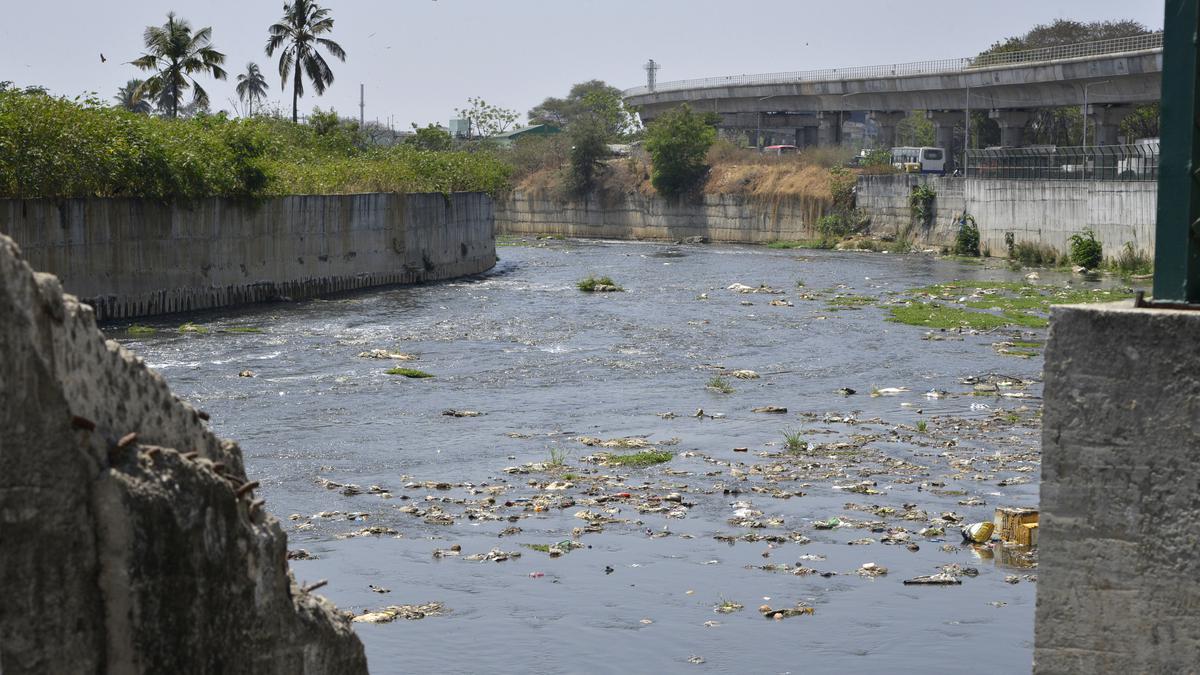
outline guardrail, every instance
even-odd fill
[[[1047,146],[1019,148],[976,149],[968,150],[966,175],[973,178],[1078,180],[1121,180],[1152,181],[1158,178],[1160,147],[1158,141],[1128,145],[1076,147],[1061,147]]]
[[[695,89],[762,84],[782,84],[850,80],[905,76],[960,73],[971,69],[1083,58],[1107,54],[1162,50],[1162,32],[1120,38],[1029,50],[996,53],[979,56],[882,65],[714,77],[656,83],[653,93]],[[649,87],[641,86],[625,90],[622,94],[627,97],[652,93]]]

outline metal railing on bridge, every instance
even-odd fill
[[[1157,180],[1159,163],[1159,142],[1151,141],[1128,145],[1076,147],[1037,146],[1022,148],[972,149],[967,152],[966,176],[974,178],[1046,180],[1122,180],[1145,181]]]
[[[882,65],[714,77],[657,83],[652,91],[647,85],[628,89],[622,93],[626,97],[657,92],[763,84],[783,84],[958,73],[981,68],[1063,60],[1119,53],[1162,50],[1162,32],[1120,38],[1029,50],[997,53],[979,56]]]

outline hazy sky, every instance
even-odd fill
[[[301,100],[302,113],[317,105],[357,117],[360,82],[366,85],[366,117],[406,127],[409,122],[444,122],[473,95],[523,114],[547,96],[563,96],[573,83],[598,77],[624,89],[644,83],[643,63],[650,57],[662,64],[659,81],[733,74],[889,63],[973,55],[993,42],[1058,18],[1085,20],[1129,18],[1160,30],[1163,16],[1163,0],[860,0],[849,2],[788,0],[399,0],[325,0],[336,22],[332,37],[348,52],[346,63],[331,63],[337,80],[322,98],[310,94]],[[203,80],[215,110],[230,109],[235,76],[252,59],[269,75],[273,99],[290,106],[290,96],[280,92],[276,63],[265,56],[266,27],[282,15],[282,0],[2,0],[5,20],[0,25],[0,80],[43,85],[55,93],[72,95],[93,91],[107,98],[139,71],[127,63],[141,54],[144,26],[163,23],[170,9],[197,27],[212,26],[214,45],[227,56],[228,81]]]

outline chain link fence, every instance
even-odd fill
[[[1116,145],[1083,147],[1037,146],[1022,148],[975,149],[967,151],[966,176],[974,178],[1060,180],[1116,180],[1153,181],[1158,179],[1159,157],[1159,142],[1154,140],[1128,145]]]

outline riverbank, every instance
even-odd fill
[[[94,307],[98,321],[210,309],[280,299],[296,300],[347,290],[448,279],[483,272],[495,265],[492,199],[483,193],[423,194],[379,194],[296,196],[251,200],[213,198],[167,203],[134,198],[0,201],[0,232],[14,238],[33,268],[59,276],[66,290]]]

